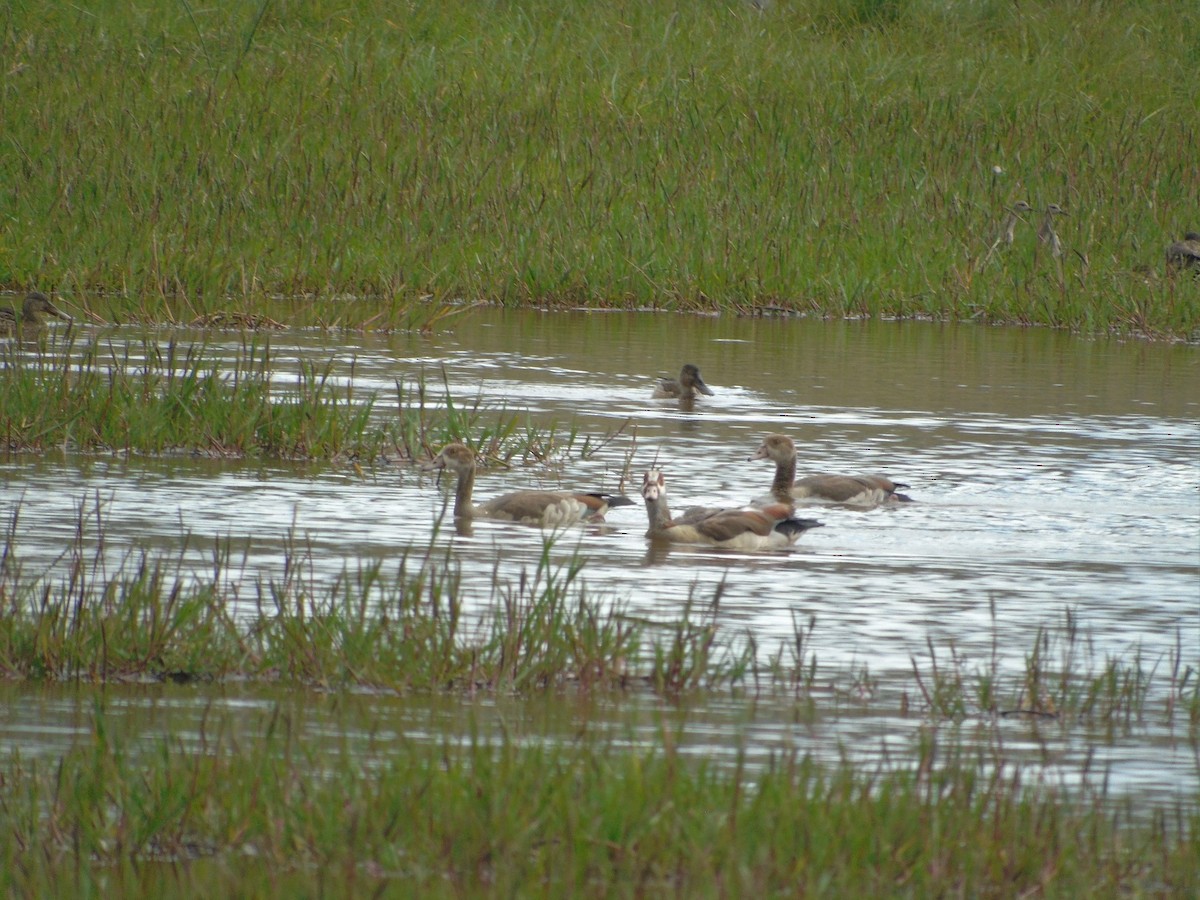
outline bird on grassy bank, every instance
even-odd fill
[[[1168,271],[1177,271],[1185,269],[1194,269],[1200,275],[1200,233],[1188,231],[1182,240],[1176,241],[1169,245],[1165,254]]]
[[[911,498],[896,491],[909,487],[881,475],[850,475],[820,474],[796,479],[797,453],[793,440],[783,434],[771,434],[766,437],[756,452],[748,461],[768,459],[775,463],[776,471],[770,494],[755,503],[769,503],[803,501],[833,503],[861,507],[872,507],[889,502],[910,502]]]
[[[1006,214],[999,228],[997,235],[988,250],[983,260],[985,265],[1001,247],[1009,247],[1014,243],[1016,226],[1019,221],[1023,221],[1023,213],[1030,212],[1034,209],[1024,200],[1019,200],[1006,210]]]
[[[685,364],[682,368],[678,379],[660,379],[653,393],[653,397],[658,399],[671,398],[686,400],[693,400],[698,393],[710,396],[714,393],[705,383],[702,378],[698,367],[693,364]]]
[[[1057,204],[1051,203],[1046,208],[1037,233],[1038,242],[1050,246],[1051,253],[1054,258],[1060,258],[1063,252],[1061,240],[1054,228],[1054,218],[1059,215],[1067,215],[1066,211]]]
[[[756,550],[783,548],[795,542],[805,530],[823,526],[818,520],[793,518],[791,505],[778,502],[760,509],[724,509],[710,511],[705,515],[684,521],[672,519],[668,504],[665,478],[661,470],[651,469],[644,474],[642,492],[649,522],[647,538],[653,541],[704,545],[729,549]]]
[[[45,294],[34,290],[25,297],[19,317],[14,309],[7,307],[0,307],[0,335],[14,335],[20,338],[26,336],[28,332],[36,332],[45,327],[45,315],[69,320],[70,318],[56,307]]]
[[[582,521],[601,521],[609,508],[635,504],[633,500],[623,495],[562,491],[522,490],[509,493],[477,505],[472,502],[476,465],[473,451],[461,443],[452,443],[445,446],[433,460],[433,467],[453,472],[457,478],[454,512],[455,519],[483,518],[552,527],[566,526]]]
[[[1023,220],[1023,213],[1032,212],[1033,208],[1025,200],[1019,200],[1009,208],[1001,225],[1000,232],[992,246],[993,251],[1000,245],[1011,246],[1015,239],[1015,230],[1018,222]]]

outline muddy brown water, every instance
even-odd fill
[[[456,401],[470,400],[595,438],[620,433],[594,456],[481,472],[475,491],[479,499],[526,485],[636,491],[643,471],[656,462],[666,471],[673,505],[739,505],[767,489],[771,465],[747,460],[767,432],[784,432],[799,444],[801,471],[883,472],[908,484],[913,504],[870,510],[819,508],[805,512],[825,522],[787,553],[753,554],[686,548],[649,552],[642,504],[611,511],[607,527],[574,528],[558,538],[553,558],[586,557],[586,588],[643,619],[673,621],[690,596],[703,603],[722,590],[717,623],[732,642],[751,634],[765,653],[791,640],[795,625],[816,619],[811,646],[825,672],[867,672],[881,687],[912,690],[912,660],[927,666],[930,640],[941,652],[953,645],[966,671],[984,670],[992,659],[1015,678],[1039,628],[1060,628],[1069,609],[1096,666],[1115,656],[1162,671],[1179,645],[1185,666],[1200,667],[1200,348],[1091,339],[1046,331],[905,323],[848,323],[593,313],[483,312],[468,313],[438,335],[348,336],[287,332],[270,336],[274,364],[284,379],[300,359],[327,363],[360,400],[375,392],[379,415],[395,408],[397,379],[411,385],[423,372],[432,398],[440,396],[443,374]],[[106,558],[142,547],[186,553],[205,572],[217,538],[234,548],[236,580],[282,579],[284,556],[302,548],[306,578],[327,583],[366,560],[384,560],[384,572],[409,548],[447,547],[477,613],[496,600],[492,581],[511,582],[536,565],[544,543],[539,530],[482,521],[465,537],[439,521],[452,486],[428,473],[388,461],[358,474],[350,466],[181,458],[147,459],[54,454],[0,457],[0,516],[20,510],[19,557],[26,577],[55,572],[83,514],[86,541],[103,532]],[[799,738],[785,705],[750,722],[736,700],[716,698],[690,720],[697,752],[719,755],[746,741],[763,751],[796,739],[833,758],[851,745],[868,755],[910,743],[921,718],[843,713]],[[1151,795],[1195,794],[1199,782],[1193,749],[1172,730],[1151,723],[1104,743],[1101,759],[1115,783]],[[69,741],[79,694],[10,686],[0,733],[32,752]],[[384,720],[431,733],[462,714],[449,700],[363,699]],[[697,363],[715,393],[688,408],[649,397],[655,378],[676,373],[683,362]],[[1060,724],[1054,731],[1054,767],[1084,757],[1095,741],[1082,729]],[[1046,763],[1045,725],[1013,720],[1007,741]],[[242,353],[242,337],[181,332],[160,339],[206,341],[212,356],[232,360]],[[282,701],[238,690],[237,709]],[[166,687],[161,699],[129,702],[133,711],[179,702]],[[522,714],[559,720],[569,735],[569,712]]]

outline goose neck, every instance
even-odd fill
[[[475,471],[473,466],[459,472],[456,489],[454,512],[455,518],[463,518],[470,517],[474,510],[472,502],[472,496],[475,477]]]

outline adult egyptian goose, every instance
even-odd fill
[[[810,476],[796,480],[797,453],[793,441],[783,434],[772,434],[767,436],[750,461],[769,459],[776,463],[776,471],[770,495],[761,499],[763,503],[794,501],[812,501],[868,507],[890,502],[908,502],[911,498],[896,491],[909,486],[897,483],[881,475],[845,475],[823,474]]]
[[[696,398],[697,392],[711,397],[714,393],[705,383],[702,378],[698,367],[693,364],[685,364],[682,368],[678,379],[660,379],[653,393],[653,397],[658,399],[671,398],[690,400]]]
[[[673,520],[668,506],[665,477],[659,469],[651,469],[644,474],[642,493],[650,522],[646,537],[653,540],[744,550],[759,550],[785,547],[795,542],[805,530],[822,526],[817,520],[793,518],[790,504],[777,503],[758,509],[727,509],[711,511],[706,515],[682,521]]]
[[[66,319],[70,319],[56,307],[45,294],[35,291],[29,293],[23,303],[20,316],[10,307],[0,307],[0,335],[13,335],[22,336],[26,330],[35,332],[44,327],[46,315]]]
[[[1187,232],[1182,240],[1174,242],[1166,249],[1166,263],[1168,270],[1174,271],[1192,268],[1200,275],[1200,233],[1194,232]]]
[[[605,513],[610,508],[634,504],[633,500],[625,496],[600,493],[580,493],[559,491],[523,490],[506,494],[477,505],[471,501],[476,469],[474,453],[462,443],[452,443],[445,446],[433,460],[434,467],[448,470],[457,476],[454,516],[458,519],[483,518],[554,527],[570,525],[584,520],[601,522]]]

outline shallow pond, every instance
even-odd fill
[[[329,361],[360,400],[375,392],[380,415],[396,406],[398,380],[410,385],[423,373],[436,396],[443,374],[454,398],[528,414],[530,422],[596,438],[620,432],[596,454],[480,473],[475,491],[479,500],[521,486],[574,486],[636,494],[642,472],[656,462],[666,470],[673,505],[739,505],[765,491],[773,474],[769,463],[747,461],[767,432],[784,432],[798,442],[801,471],[884,472],[907,484],[914,503],[864,511],[830,507],[804,512],[825,522],[787,553],[749,554],[686,548],[650,552],[641,503],[611,511],[606,527],[576,528],[558,537],[555,558],[583,555],[588,589],[622,604],[630,615],[672,622],[690,596],[707,603],[721,589],[718,621],[725,635],[749,634],[769,653],[815,617],[811,649],[832,672],[865,671],[883,687],[912,680],[913,662],[952,645],[968,672],[998,657],[1001,670],[1018,673],[1040,627],[1059,628],[1070,609],[1097,667],[1113,656],[1163,668],[1178,643],[1186,667],[1200,662],[1200,348],[1086,339],[1051,332],[905,323],[847,323],[591,313],[567,314],[471,312],[437,335],[349,336],[286,332],[270,336],[273,360],[282,373],[296,372],[296,360]],[[129,547],[179,548],[187,535],[198,569],[205,570],[216,538],[235,548],[237,578],[282,578],[284,554],[302,546],[306,578],[329,581],[366,559],[397,560],[405,547],[449,546],[462,571],[465,597],[491,602],[493,586],[537,565],[544,543],[538,530],[481,521],[467,537],[438,524],[453,486],[413,467],[384,462],[360,474],[348,465],[309,465],[184,458],[151,459],[49,455],[0,458],[0,516],[20,508],[19,554],[26,575],[54,569],[83,516],[86,541],[103,532],[105,553],[115,560]],[[1197,765],[1191,749],[1148,722],[1139,739],[1109,746],[1114,781],[1139,791],[1196,796]],[[813,739],[814,750],[836,757],[847,742],[878,748],[890,732],[904,741],[920,721],[842,716]],[[715,393],[688,408],[649,397],[655,378],[676,373],[682,362],[696,362]],[[709,725],[696,725],[698,746],[724,753],[748,729],[743,714],[714,702]],[[232,360],[243,353],[241,336],[181,333],[176,340],[207,340],[210,354]],[[1065,726],[1055,736],[1063,755],[1086,754],[1087,737]],[[1030,722],[1013,722],[1012,739],[1046,749]],[[779,735],[793,727],[778,710],[757,725]]]

